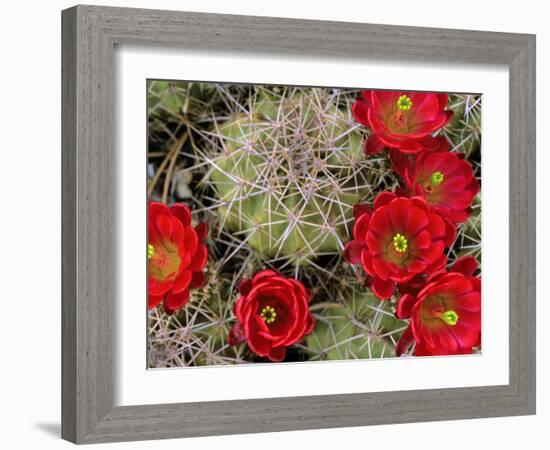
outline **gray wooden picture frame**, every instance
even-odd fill
[[[535,414],[535,39],[534,35],[286,19],[88,6],[76,6],[62,12],[62,399],[62,438],[78,443],[120,441],[355,426],[363,425]],[[339,58],[381,58],[485,64],[503,64],[509,67],[510,107],[510,175],[510,252],[509,385],[389,392],[133,406],[114,406],[113,384],[114,232],[114,150],[113,127],[114,78],[113,53],[117,44],[157,45],[194,49],[287,54]]]

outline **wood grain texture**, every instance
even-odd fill
[[[74,442],[84,443],[275,431],[530,414],[535,413],[535,37],[530,35],[347,23],[84,6],[79,6],[63,11],[62,105],[63,109],[62,167],[63,181],[63,223],[62,437]],[[502,386],[360,394],[333,395],[177,404],[113,407],[113,350],[114,271],[113,252],[115,204],[114,200],[113,77],[113,51],[116,44],[173,46],[199,50],[296,55],[302,57],[403,59],[422,62],[438,61],[502,64],[510,66],[510,384]]]

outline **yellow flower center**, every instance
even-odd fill
[[[276,320],[277,314],[275,310],[272,306],[266,305],[261,311],[260,315],[263,320],[268,324],[272,323]]]
[[[153,245],[149,244],[148,243],[147,250],[147,256],[148,260],[151,260],[153,257],[155,253],[155,249]]]
[[[443,182],[444,180],[444,176],[442,172],[438,171],[437,171],[433,173],[432,173],[430,178],[430,182],[433,187],[437,186]]]
[[[397,103],[397,108],[402,111],[407,111],[411,109],[413,104],[411,99],[406,95],[402,95],[398,98]]]
[[[393,238],[393,246],[395,250],[399,253],[403,253],[407,251],[408,245],[408,241],[405,237],[405,236],[399,233],[397,233]]]
[[[457,313],[453,310],[448,310],[443,313],[442,313],[440,317],[447,325],[454,326],[457,324],[459,317]]]

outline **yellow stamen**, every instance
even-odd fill
[[[412,107],[412,100],[406,95],[402,95],[398,98],[397,103],[397,108],[402,111],[407,111],[411,109]]]
[[[268,324],[272,323],[276,320],[277,314],[275,310],[272,306],[266,305],[261,311],[260,315],[263,320]]]
[[[403,253],[407,251],[408,247],[408,241],[405,237],[405,236],[399,233],[397,233],[393,238],[393,245],[395,250],[399,253]]]
[[[155,253],[155,249],[153,245],[149,244],[148,243],[147,252],[147,256],[148,260],[152,259]]]
[[[453,310],[448,310],[441,314],[441,318],[447,325],[454,326],[457,324],[459,317],[457,313]]]
[[[443,182],[444,180],[444,176],[442,172],[438,171],[437,171],[433,173],[432,173],[430,178],[430,182],[433,187],[437,186]]]

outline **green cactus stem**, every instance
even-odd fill
[[[217,210],[222,227],[232,232],[261,255],[269,259],[282,260],[289,259],[299,264],[305,264],[319,256],[340,253],[345,242],[350,239],[353,220],[352,205],[371,198],[385,180],[384,160],[378,159],[365,159],[362,147],[362,132],[349,113],[349,104],[338,90],[281,88],[277,91],[264,88],[249,101],[248,109],[239,111],[232,117],[216,126],[217,139],[209,151],[207,157],[212,167],[205,182],[211,186],[218,199]]]

